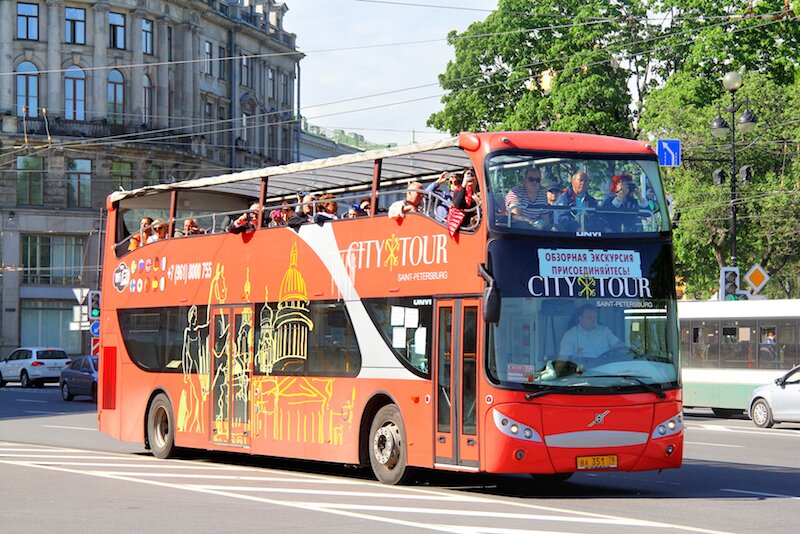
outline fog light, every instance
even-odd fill
[[[513,434],[517,434],[519,429],[519,428],[516,424],[512,424],[514,425],[511,425],[510,430]]]
[[[505,419],[505,418],[501,420],[501,424],[504,426],[507,426],[508,424],[508,419]]]
[[[672,454],[674,451],[674,446],[672,445],[668,445],[665,451],[668,456]]]
[[[517,460],[523,460],[525,456],[525,452],[522,450],[518,450],[515,452],[515,456]]]
[[[666,432],[666,427],[663,425],[659,425],[657,429],[657,431],[660,433],[658,434],[664,435]]]
[[[530,439],[532,436],[532,430],[529,428],[525,428],[524,433],[525,438]]]

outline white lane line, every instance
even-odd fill
[[[463,527],[466,529],[461,532],[467,533],[484,534],[578,534],[572,532],[560,531],[556,532],[552,530],[541,530],[517,529],[494,527]],[[445,525],[439,525],[443,527]]]
[[[68,415],[72,413],[73,412],[57,411],[49,411],[51,410],[44,411],[30,410],[26,410],[25,413],[32,414],[37,414],[58,415]]]
[[[237,491],[270,492],[300,494],[362,497],[383,498],[414,500],[464,502],[471,502],[471,499],[462,497],[457,495],[450,496],[446,495],[441,495],[435,496],[410,494],[394,492],[375,492],[345,491],[337,490],[333,491],[321,490],[313,488],[303,489],[275,487],[250,486],[209,485],[203,484],[194,484],[193,486],[206,490]],[[435,512],[438,509],[431,509]]]
[[[27,464],[9,461],[0,461],[0,463],[6,463],[64,472],[169,488],[228,497],[237,499],[320,512],[361,519],[429,530],[457,533],[472,532],[479,533],[485,530],[480,527],[450,526],[435,525],[363,513],[356,510],[347,510],[334,503],[325,504],[306,502],[284,501],[252,495],[216,490],[206,489],[190,485],[134,478],[126,476],[111,475],[88,471],[81,471],[50,465]],[[667,528],[709,534],[730,534],[722,531],[664,523],[624,518],[598,514],[531,505],[522,505],[523,508],[549,509],[556,512],[572,514],[576,520],[588,523],[597,522],[612,524]],[[484,502],[521,507],[516,503],[510,503],[502,500],[483,498],[473,498],[474,502]],[[435,492],[423,490],[418,493],[435,493]],[[557,516],[543,516],[548,518]],[[529,514],[533,516],[541,514]]]
[[[7,463],[24,464],[28,464],[32,466],[69,466],[92,467],[125,467],[129,465],[132,467],[141,468],[141,464],[137,465],[120,463],[84,462],[70,462],[48,461],[38,461],[34,459],[29,460],[11,461],[7,461]],[[163,463],[154,462],[154,466],[158,466],[159,469],[187,469],[210,470],[236,470],[228,467],[216,467],[205,465],[178,465],[174,464],[170,465]]]
[[[64,429],[75,430],[90,431],[99,432],[98,428],[88,427],[75,427],[71,426],[53,425],[41,425],[45,428],[51,428]]]
[[[205,479],[216,480],[246,481],[261,482],[278,482],[298,484],[310,484],[349,485],[349,482],[344,482],[337,480],[329,480],[325,479],[313,480],[307,480],[283,477],[251,476],[205,474],[171,473],[155,472],[108,471],[97,470],[95,472],[102,475],[107,475],[133,477],[137,476],[155,478]]]
[[[779,429],[749,430],[727,427],[712,425],[701,425],[698,427],[693,427],[692,431],[706,431],[727,433],[734,434],[744,434],[764,436],[777,436],[784,437],[788,436],[800,438],[800,432],[784,429]]]
[[[744,494],[767,497],[783,498],[787,498],[793,500],[800,500],[800,497],[792,495],[770,493],[749,491],[745,490],[727,489],[721,489],[721,491]]]
[[[43,400],[37,400],[21,399],[17,399],[17,402],[37,403],[47,404],[49,401]]]
[[[743,448],[743,446],[726,444],[713,443],[699,442],[689,441],[685,441],[684,444],[700,445],[717,447],[738,448]]]
[[[0,451],[0,458],[20,458],[33,463],[63,463],[66,465],[80,465],[72,462],[51,462],[50,459],[81,459],[102,460],[119,460],[120,458],[116,456],[88,455],[84,454],[31,454],[28,450],[28,453],[9,453],[5,451]],[[150,458],[129,458],[132,460],[136,460],[137,462],[150,461],[154,467],[161,465]],[[53,451],[42,451],[48,453]],[[64,451],[67,452],[75,452],[73,451]],[[128,465],[126,464],[117,464],[120,465]],[[137,467],[141,467],[140,463]]]

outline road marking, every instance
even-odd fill
[[[61,429],[80,430],[84,430],[97,432],[98,430],[97,428],[87,427],[75,427],[71,426],[53,425],[41,425],[45,428],[57,428]]]
[[[73,412],[57,411],[42,411],[28,410],[24,413],[37,414],[58,415],[68,415],[72,413]]]
[[[744,490],[728,489],[721,489],[720,491],[730,492],[734,493],[747,494],[766,497],[786,498],[794,500],[800,500],[800,497],[792,495],[778,494],[773,493],[757,492]]]
[[[643,527],[671,529],[709,534],[726,534],[721,531],[675,524],[529,504],[512,502],[497,498],[462,495],[455,497],[460,501],[470,504],[482,503],[519,510],[536,510],[532,513],[476,511],[473,506],[470,510],[453,510],[443,511],[439,508],[406,508],[371,506],[367,505],[289,501],[228,491],[211,486],[153,480],[151,478],[171,476],[163,470],[176,469],[187,469],[219,471],[258,472],[262,473],[270,469],[237,466],[211,465],[180,460],[160,460],[123,454],[110,453],[119,459],[151,460],[146,465],[141,462],[109,464],[98,462],[79,462],[37,461],[37,454],[30,454],[28,461],[13,459],[0,459],[0,463],[69,473],[221,496],[242,500],[269,504],[422,529],[458,533],[515,533],[519,530],[489,526],[467,525],[443,525],[389,517],[380,514],[386,510],[401,513],[408,510],[417,510],[419,514],[443,514],[486,518],[503,517],[585,524],[606,524],[639,529]],[[339,477],[293,473],[291,482],[321,482],[331,480],[344,485],[369,486],[375,490],[368,495],[392,497],[394,493],[436,496],[439,500],[449,495],[442,491],[418,488],[389,489],[375,481],[353,480],[343,480]],[[126,471],[106,472],[84,468],[88,466],[105,466],[110,465],[121,467],[158,467],[160,473],[142,478],[140,474]],[[87,452],[87,460],[94,454],[109,454],[98,451],[86,451],[74,449],[68,452]],[[56,449],[39,448],[27,452],[49,453]],[[21,444],[8,444],[7,452]],[[228,475],[205,475],[206,478]],[[196,475],[192,473],[177,474],[172,475]],[[259,491],[248,487],[245,491]],[[256,477],[245,476],[241,479],[248,479]]]
[[[717,447],[738,448],[743,448],[743,446],[726,444],[711,443],[701,442],[685,441],[684,444],[700,445]]]
[[[706,424],[701,425],[693,425],[689,428],[694,431],[701,430],[716,432],[732,433],[766,436],[780,436],[784,437],[788,436],[800,438],[800,432],[795,430],[783,429],[778,429],[748,430],[714,425]]]
[[[37,403],[43,403],[45,404],[49,402],[50,401],[42,400],[20,399],[17,399],[16,398],[17,402]]]

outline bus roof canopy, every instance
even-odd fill
[[[269,177],[267,196],[272,197],[325,189],[344,188],[372,183],[375,160],[382,160],[381,180],[403,181],[438,173],[443,169],[460,169],[471,165],[470,159],[458,146],[458,138],[454,137],[445,140],[413,144],[406,146],[368,151],[329,158],[250,170],[212,177],[201,178],[166,184],[155,185],[127,191],[123,190],[113,192],[109,197],[112,204],[126,198],[143,196],[175,190],[203,188],[215,191],[258,198],[262,178]]]

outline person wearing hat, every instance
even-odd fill
[[[641,224],[638,217],[640,205],[636,184],[629,173],[620,173],[622,174],[613,176],[608,195],[604,199],[600,207],[603,212],[606,230],[614,232],[641,232]]]
[[[546,199],[546,204],[551,207],[556,206],[559,195],[562,193],[563,189],[557,181],[547,177],[542,180],[541,189],[545,191]],[[542,212],[538,220],[534,225],[539,229],[554,230],[555,216],[554,210],[547,210]]]
[[[166,238],[168,227],[165,220],[161,218],[157,218],[152,224],[153,234],[147,238],[147,244],[148,244],[162,240]]]

